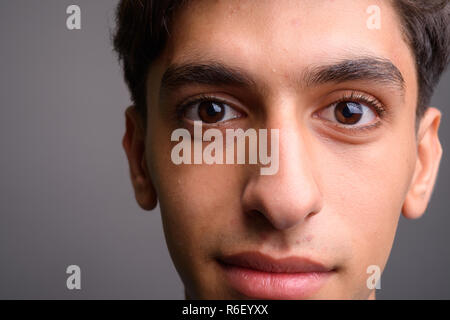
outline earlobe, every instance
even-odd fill
[[[128,159],[130,170],[130,176],[134,190],[136,200],[141,208],[145,210],[151,210],[155,208],[157,204],[157,196],[150,177],[145,158],[145,132],[141,117],[137,110],[133,105],[125,111],[126,123],[126,130],[122,142],[122,144]]]
[[[428,108],[421,120],[417,136],[417,155],[416,164],[413,177],[403,205],[402,212],[405,217],[411,219],[416,219],[421,217],[424,213],[431,197],[436,180],[440,162],[442,155],[442,148],[439,139],[438,132],[441,116],[440,110],[434,108]]]

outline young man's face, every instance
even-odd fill
[[[336,298],[365,299],[374,297],[374,291],[367,287],[369,265],[384,268],[392,245],[400,213],[414,219],[424,212],[434,184],[441,152],[437,136],[440,114],[436,109],[428,109],[416,134],[415,117],[418,88],[413,55],[402,35],[398,16],[388,1],[363,0],[319,1],[240,1],[193,1],[174,16],[170,37],[164,52],[149,70],[147,103],[148,115],[144,141],[137,130],[138,117],[133,108],[128,110],[128,124],[124,142],[129,158],[137,200],[144,209],[152,209],[155,204],[155,196],[159,200],[168,248],[190,298]],[[279,171],[273,175],[261,175],[258,164],[174,164],[171,159],[172,147],[171,134],[175,129],[185,128],[193,132],[193,120],[204,120],[203,129],[217,128],[225,134],[225,129],[279,129]],[[160,85],[168,66],[182,66],[186,64],[220,65],[241,72],[252,85],[214,82],[179,81],[168,78],[169,87]],[[176,106],[203,95],[217,99],[223,114],[199,110],[200,103],[191,104],[188,111],[177,111]],[[381,29],[368,28],[368,20],[375,11],[366,11],[372,4],[380,7]]]

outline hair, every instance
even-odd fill
[[[182,8],[189,0],[121,0],[118,5],[116,13],[116,29],[113,38],[113,44],[123,68],[125,81],[131,94],[131,99],[139,112],[146,120],[146,81],[150,64],[162,53],[168,38],[172,18],[177,10]],[[416,110],[416,121],[421,118],[430,102],[433,91],[449,62],[450,56],[450,2],[446,0],[391,0],[394,8],[400,18],[401,26],[405,41],[412,51],[415,59],[416,71],[418,82],[418,98]]]

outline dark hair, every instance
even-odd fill
[[[190,0],[121,0],[117,8],[116,16],[117,28],[113,38],[114,48],[118,55],[123,67],[124,77],[131,94],[132,101],[142,115],[146,118],[146,82],[148,69],[153,60],[157,58],[164,48],[168,37],[172,18],[175,12]],[[450,55],[450,2],[446,0],[391,0],[400,18],[406,43],[410,46],[415,58],[419,90],[416,113],[416,119],[420,119],[430,101],[434,88],[437,84],[441,75],[449,63]]]
[[[416,113],[416,119],[419,120],[422,116],[430,102],[433,91],[450,60],[450,2],[447,0],[393,0],[394,7],[397,11],[400,18],[406,42],[410,47],[414,55],[416,64],[416,71],[419,89]]]

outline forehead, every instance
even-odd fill
[[[288,84],[291,75],[314,64],[321,65],[335,60],[367,55],[376,56],[388,59],[400,70],[410,91],[416,93],[416,83],[414,58],[402,35],[398,16],[388,1],[364,0],[274,0],[230,0],[222,1],[200,0],[191,0],[173,17],[171,33],[163,55],[163,65],[167,66],[173,63],[181,63],[186,61],[215,60],[238,66],[267,82]],[[381,29],[372,29],[368,27],[368,21],[375,13],[367,9],[374,5],[378,7],[381,21]]]

